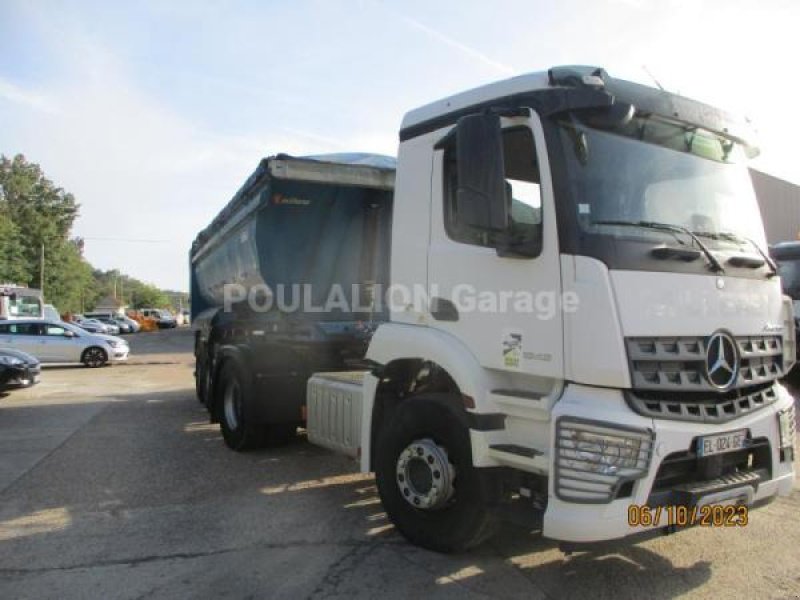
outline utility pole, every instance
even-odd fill
[[[45,246],[43,241],[40,248],[40,290],[43,296],[44,294],[44,280],[45,258]]]

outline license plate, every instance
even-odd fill
[[[700,437],[697,441],[697,456],[702,457],[709,456],[739,450],[747,446],[747,429],[731,432],[720,434]]]

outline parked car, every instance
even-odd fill
[[[115,318],[103,317],[98,317],[95,319],[106,325],[117,328],[117,333],[122,334],[131,333],[131,327],[126,323]]]
[[[162,309],[145,308],[140,311],[143,316],[154,319],[160,329],[171,328],[177,327],[177,322],[175,318],[168,310]]]
[[[109,363],[127,360],[129,352],[128,343],[123,339],[103,334],[91,333],[73,324],[43,320],[0,320],[0,346],[16,349],[34,355],[41,363],[61,363],[80,362],[89,367],[99,367]]]
[[[76,320],[73,324],[91,333],[102,334],[107,333],[107,328],[104,324],[100,323],[93,323],[88,321],[90,320],[83,318],[85,319]]]
[[[83,319],[93,319],[101,321],[103,323],[118,326],[121,334],[136,332],[140,330],[140,325],[136,321],[118,313],[109,311],[98,311],[86,313]]]
[[[93,333],[100,333],[108,335],[119,335],[119,328],[115,325],[105,323],[97,319],[88,318],[79,322],[79,326],[84,329]]]
[[[141,330],[141,325],[135,320],[126,316],[122,316],[117,318],[121,322],[127,323],[131,328],[131,333],[136,333]]]
[[[11,388],[20,387],[29,387],[39,382],[41,370],[40,361],[35,357],[27,353],[11,348],[0,348],[0,391],[4,391]]]

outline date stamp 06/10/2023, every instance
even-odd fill
[[[660,526],[679,527],[699,526],[704,527],[745,527],[749,522],[748,506],[740,504],[708,504],[697,506],[674,505],[654,506],[631,504],[628,509],[628,524],[633,527],[656,527]]]

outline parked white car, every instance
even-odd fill
[[[43,320],[18,320],[0,320],[0,346],[17,349],[32,355],[39,359],[42,363],[68,363],[79,362],[88,367],[99,367],[109,363],[127,360],[130,350],[127,342],[120,338],[103,334],[91,333],[73,324]]]

